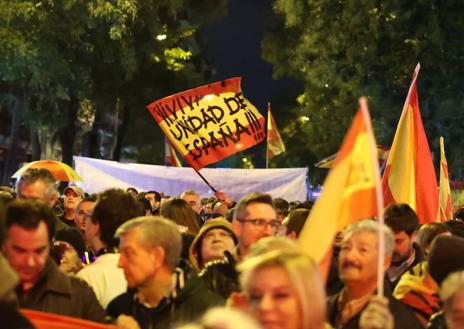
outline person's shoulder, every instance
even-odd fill
[[[389,307],[395,321],[395,328],[416,329],[423,328],[423,326],[410,308],[392,296],[389,299]]]
[[[134,299],[134,294],[129,291],[126,292],[116,297],[112,300],[109,303],[106,310],[109,315],[113,317],[116,317],[121,314],[128,314],[133,307],[132,307],[136,302]]]

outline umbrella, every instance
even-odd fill
[[[15,178],[19,178],[27,169],[34,168],[38,169],[43,168],[48,169],[56,180],[72,182],[77,181],[82,181],[81,177],[75,172],[73,168],[64,163],[58,161],[50,160],[41,160],[37,161],[31,162],[25,165],[16,172],[12,177]]]

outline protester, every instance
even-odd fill
[[[325,325],[325,295],[322,280],[316,265],[306,256],[298,253],[275,250],[253,257],[249,257],[238,267],[241,273],[240,280],[244,291],[247,297],[248,309],[252,316],[266,329],[280,328],[285,329],[322,329]]]
[[[193,190],[189,189],[181,193],[180,198],[181,199],[187,202],[187,203],[197,215],[200,215],[201,208],[200,197],[198,193]]]
[[[116,189],[110,189],[103,192],[99,195],[91,216],[86,218],[85,233],[86,243],[97,257],[95,261],[80,271],[77,276],[85,281],[92,287],[99,302],[105,308],[112,299],[126,291],[127,285],[123,271],[117,265],[120,257],[117,249],[119,242],[114,236],[117,228],[125,222],[130,219],[143,215],[143,211],[140,203],[127,193],[122,190]]]
[[[236,249],[237,239],[230,223],[223,218],[216,218],[207,221],[198,233],[190,246],[189,253],[189,259],[194,268],[198,270],[202,269],[208,262],[216,259],[220,259],[224,258],[224,252],[228,251],[231,255],[235,255]]]
[[[77,213],[77,209],[78,205],[85,196],[84,191],[79,187],[75,185],[71,185],[65,188],[63,192],[64,196],[64,210],[63,214],[59,219],[63,222],[69,226],[74,227],[75,225],[75,221]]]
[[[181,271],[175,271],[179,262],[182,245],[180,232],[173,222],[159,217],[140,217],[131,220],[119,227],[115,235],[120,238],[120,249],[121,253],[119,265],[123,270],[130,290],[114,299],[108,306],[107,310],[109,314],[115,317],[125,314],[134,317],[142,329],[153,328],[162,329],[169,328],[175,324],[190,322],[197,318],[211,306],[224,304],[224,300],[207,289],[202,280],[195,276],[186,279]],[[175,286],[173,286],[173,273],[176,275]]]
[[[137,189],[136,189],[133,187],[128,187],[126,190],[127,193],[129,194],[135,199],[137,198],[139,193],[138,193]]]
[[[395,235],[395,248],[393,253],[391,265],[387,272],[389,280],[394,288],[399,282],[401,275],[416,265],[424,260],[423,252],[415,242],[416,237],[419,226],[419,220],[414,210],[408,204],[398,204],[388,206],[385,211],[385,222],[393,231]]]
[[[454,252],[449,249],[457,246],[459,250],[464,247],[464,240],[456,237],[451,237],[451,239],[442,239],[443,236],[437,236],[430,242],[431,248],[426,260],[418,264],[404,274],[401,278],[393,293],[394,297],[401,301],[412,309],[414,313],[425,327],[429,321],[431,316],[442,309],[442,303],[439,296],[439,285],[433,277],[430,271],[430,265],[431,263],[435,276],[437,273],[437,266],[440,272],[443,269],[447,271],[439,276],[444,278],[449,272],[454,270],[454,268],[448,269],[446,267],[450,259],[446,257],[441,257]],[[458,256],[455,251],[454,256]],[[459,240],[463,241],[460,245]],[[455,244],[456,239],[459,241]]]
[[[308,217],[310,211],[306,209],[295,209],[291,211],[290,211],[287,218],[283,221],[286,227],[286,234],[289,238],[294,239],[298,238],[301,231]]]
[[[7,236],[3,246],[4,253],[10,264],[19,276],[20,284],[16,291],[18,295],[20,307],[43,311],[100,322],[104,321],[105,315],[104,311],[98,302],[93,291],[85,282],[67,275],[59,270],[57,265],[49,256],[51,241],[53,235],[56,218],[50,209],[41,202],[35,201],[16,200],[11,203],[6,212],[5,220],[7,231]]]
[[[195,235],[199,232],[200,227],[197,214],[196,214],[185,200],[178,198],[173,198],[166,201],[161,205],[160,211],[160,215],[165,218],[173,220],[178,226],[181,232],[189,232]]]
[[[237,256],[241,259],[246,256],[251,246],[260,239],[265,237],[274,235],[278,233],[282,225],[281,221],[277,220],[277,215],[270,195],[257,193],[252,193],[242,198],[236,206],[234,213],[234,218],[232,222],[232,226],[238,238],[238,245]]]
[[[78,233],[77,235],[75,230],[62,230],[55,235],[55,239],[51,253],[51,255],[54,259],[58,265],[60,269],[65,273],[71,274],[75,274],[83,268],[83,262],[85,251],[85,245],[83,239]]]
[[[228,213],[229,209],[227,205],[224,203],[220,202],[216,202],[214,205],[213,209],[213,213],[222,217],[226,217]]]
[[[83,236],[85,236],[85,230],[86,222],[87,218],[90,218],[97,199],[97,195],[95,194],[91,194],[91,195],[84,197],[81,201],[77,207],[76,212],[77,212],[75,220],[75,224],[76,228],[82,235]]]
[[[16,185],[17,196],[22,199],[36,199],[40,200],[55,211],[55,215],[61,216],[61,211],[55,207],[58,199],[58,192],[56,188],[56,182],[51,173],[46,169],[41,168],[41,169],[30,168],[25,171],[17,182]],[[55,226],[55,232],[65,229],[68,229],[68,226],[57,219]]]
[[[451,235],[450,231],[445,224],[441,223],[428,223],[421,226],[417,233],[416,242],[419,247],[423,252],[426,257],[429,252],[432,246],[432,241],[439,236],[446,235]]]
[[[455,306],[452,298],[455,292],[461,289],[458,280],[450,280],[445,286],[445,280],[455,272],[460,273],[464,270],[464,259],[462,256],[462,250],[464,250],[464,238],[453,236],[439,236],[435,241],[428,257],[430,275],[440,287],[440,295],[441,299],[444,303],[444,311],[438,313],[431,318],[428,328],[436,329],[449,328],[461,328],[459,320],[462,316],[464,308],[459,297]],[[446,313],[448,318],[446,322],[450,321],[447,328],[443,314]],[[458,279],[459,275],[454,278]]]
[[[431,320],[427,328],[430,329],[459,329],[464,328],[464,271],[452,272],[443,282],[440,291],[440,296],[444,303],[443,311],[435,315]]]
[[[145,217],[146,216],[151,216],[152,214],[152,209],[151,204],[149,200],[143,197],[139,197],[135,199],[140,203],[142,208],[143,208]]]
[[[158,208],[160,207],[161,201],[161,194],[155,191],[148,191],[144,193],[143,197],[149,201],[151,206],[151,210],[154,211]]]
[[[329,298],[328,320],[332,326],[343,329],[359,327],[361,313],[375,294],[377,287],[379,246],[378,237],[380,227],[378,223],[371,220],[365,220],[350,225],[345,231],[339,258],[339,271],[344,287],[341,292]],[[388,301],[389,309],[394,318],[395,328],[422,328],[421,324],[408,308],[392,296],[388,283],[384,288],[384,294]],[[391,230],[384,226],[385,240],[384,269],[389,268],[395,244],[394,236]]]
[[[277,213],[277,219],[281,221],[282,221],[288,216],[289,212],[289,205],[288,201],[282,198],[277,198],[273,200],[273,203]]]

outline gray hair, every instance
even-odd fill
[[[372,233],[378,236],[380,228],[379,222],[372,220],[368,219],[366,220],[358,221],[348,226],[343,233],[344,236],[352,235],[363,232],[367,232]],[[393,232],[387,225],[384,225],[385,245],[385,256],[392,256],[395,246],[395,240]]]
[[[20,193],[21,195],[20,190],[23,184],[32,184],[38,181],[42,181],[46,188],[46,193],[45,197],[50,200],[54,196],[59,196],[57,188],[57,182],[53,176],[50,171],[44,168],[29,168],[23,173],[19,179],[16,184],[16,190],[19,197]]]
[[[172,221],[156,216],[144,216],[140,217],[137,217],[128,221],[123,224],[116,230],[115,237],[118,238],[136,229],[140,232],[139,238],[139,242],[148,249],[159,247],[163,248],[165,255],[165,263],[172,271],[176,268],[180,260],[182,245],[182,239],[178,228]]]
[[[464,288],[464,271],[457,271],[459,272],[454,272],[448,275],[441,285],[440,292],[439,290],[440,297],[445,303],[445,304],[450,301],[453,296],[462,288]]]
[[[197,196],[198,198],[200,197],[198,193],[195,191],[191,189],[189,189],[184,191],[183,191],[180,196],[180,197],[182,200],[185,195],[190,195]]]

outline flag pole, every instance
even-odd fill
[[[199,176],[213,192],[216,193],[217,191],[199,171],[193,168],[191,168],[195,170],[195,171]]]
[[[384,275],[385,269],[384,267],[385,251],[384,209],[382,192],[380,188],[380,170],[378,164],[374,166],[376,183],[375,185],[378,217],[377,219],[379,224],[378,241],[379,241],[377,271],[378,271],[377,278],[377,296],[384,296]],[[368,102],[366,97],[361,97],[359,100],[360,107],[365,118],[365,122],[369,127],[368,131],[372,132],[371,121],[368,109]],[[370,134],[369,138],[372,138],[371,147],[371,157],[372,163],[378,163],[378,152],[374,135]]]
[[[266,169],[268,169],[269,163],[269,156],[268,158],[269,150],[269,140],[268,136],[269,130],[268,132],[269,127],[270,113],[269,108],[270,110],[270,102],[268,102],[267,120],[266,123]]]

